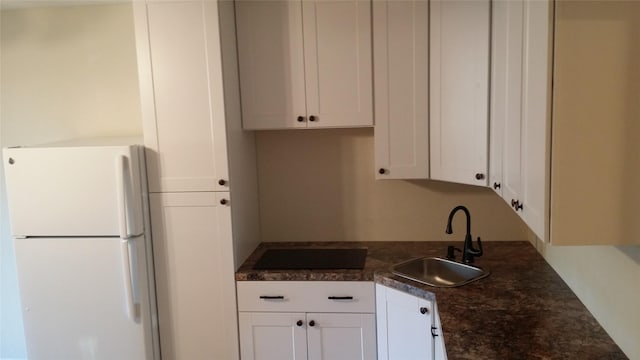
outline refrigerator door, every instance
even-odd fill
[[[153,351],[148,338],[150,322],[146,311],[148,307],[132,273],[144,273],[144,266],[134,259],[136,240],[127,241],[116,238],[27,238],[15,240],[15,247],[21,298],[23,306],[24,326],[30,360],[48,359],[136,360],[153,359]]]
[[[50,147],[24,148],[10,148],[4,150],[5,169],[11,227],[14,237],[42,236],[52,237],[57,236],[118,236],[125,237],[140,234],[145,230],[143,224],[140,167],[142,159],[139,145],[125,146]]]

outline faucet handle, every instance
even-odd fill
[[[470,240],[469,243],[469,249],[467,249],[467,253],[474,256],[482,256],[482,239],[481,241],[479,235],[478,237],[478,249],[475,249],[473,246],[473,242],[472,244]]]
[[[480,237],[477,237],[478,246],[478,250],[476,250],[471,244],[471,249],[468,250],[475,256],[478,257],[483,255],[483,251],[482,242]]]

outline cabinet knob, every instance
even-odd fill
[[[298,320],[296,323],[297,326],[299,327],[303,325],[303,321],[302,320]]]
[[[511,201],[511,205],[516,211],[524,209],[523,208],[523,203],[521,203],[519,202],[521,201],[512,199]]]
[[[303,122],[304,120],[304,116],[298,116],[297,119],[298,122]]]
[[[386,172],[387,171],[383,168],[380,168],[378,171],[379,174],[384,175]]]
[[[12,165],[16,162],[15,161],[13,158],[9,158],[8,161],[9,164]]]
[[[226,205],[230,202],[226,199],[221,199],[220,202],[221,205]]]
[[[311,327],[314,327],[315,326],[315,322],[316,321],[313,320],[309,321],[308,325]]]
[[[494,182],[493,187],[496,190],[500,188],[501,188],[501,183]]]
[[[317,120],[317,117],[313,115],[312,115],[309,117],[309,121],[314,122]]]
[[[420,313],[423,314],[428,314],[429,311],[427,307],[420,307]]]
[[[477,180],[481,180],[485,178],[484,174],[480,173],[476,173],[475,176],[475,177]]]
[[[222,186],[223,186],[227,184],[227,181],[223,179],[220,179],[218,182],[219,185]]]

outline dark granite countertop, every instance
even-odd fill
[[[236,281],[251,280],[372,281],[430,299],[435,295],[442,324],[447,353],[449,360],[466,359],[628,359],[565,283],[529,242],[522,241],[510,242],[483,242],[485,256],[476,259],[476,265],[492,271],[490,276],[459,288],[435,288],[395,276],[388,271],[391,265],[414,258],[428,256],[443,256],[451,242],[333,242],[299,243],[262,243],[240,268],[236,274]],[[304,247],[337,248],[368,247],[368,255],[364,270],[252,270],[253,265],[267,248],[285,248]]]

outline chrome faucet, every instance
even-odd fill
[[[454,208],[450,213],[448,219],[447,226],[445,232],[448,234],[452,234],[452,220],[454,216],[457,211],[461,210],[465,213],[466,217],[466,232],[462,254],[462,262],[467,263],[471,263],[474,261],[474,257],[478,256],[482,256],[483,253],[481,240],[479,237],[477,238],[479,249],[476,250],[473,246],[473,242],[470,229],[471,229],[471,222],[469,210],[465,206],[459,205]],[[449,251],[452,253],[454,251]]]

